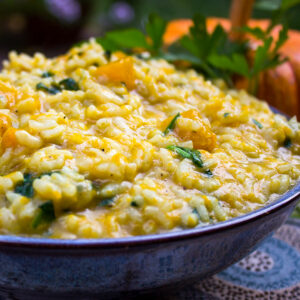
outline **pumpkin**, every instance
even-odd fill
[[[287,41],[280,50],[281,54],[289,59],[288,61],[275,68],[266,71],[261,74],[259,80],[259,85],[257,93],[257,97],[266,101],[283,112],[287,113],[289,115],[295,115],[300,116],[300,32],[293,30],[289,30],[288,35],[289,37]],[[190,19],[180,19],[169,22],[164,37],[164,41],[166,45],[173,43],[185,34],[189,33],[189,29],[193,23]],[[207,27],[210,32],[215,28],[217,24],[221,24],[225,30],[229,32],[231,29],[231,24],[228,19],[218,18],[207,18]],[[267,20],[250,20],[248,23],[250,27],[259,27],[265,30],[270,22]],[[236,77],[234,80],[236,88],[241,89],[247,89],[248,85],[248,81],[244,78]],[[251,47],[256,48],[259,42],[252,37],[246,36],[250,39]],[[271,33],[276,38],[281,26],[276,26]]]

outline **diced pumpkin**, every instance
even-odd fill
[[[127,58],[122,58],[118,60],[101,66],[96,70],[94,75],[99,79],[97,80],[104,81],[102,80],[112,83],[125,83],[127,87],[129,90],[134,89],[135,85],[135,75],[133,59],[132,57],[125,57]]]
[[[16,147],[17,143],[16,134],[15,136],[16,129],[12,127],[9,127],[4,133],[2,139],[1,145],[3,149],[9,148],[13,148]]]
[[[177,119],[176,125],[174,130],[177,135],[182,139],[186,141],[191,140],[193,143],[193,149],[204,149],[208,151],[212,151],[216,145],[216,135],[212,131],[209,125],[204,121],[196,110],[189,110],[181,113],[181,117]]]

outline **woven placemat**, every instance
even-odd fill
[[[160,299],[169,300],[197,300],[201,299],[208,300],[233,300],[280,299],[289,299],[293,300],[300,299],[300,220],[290,219],[287,223],[282,226],[273,236],[269,238],[254,252],[239,262],[220,273],[199,283],[167,295],[161,295]]]

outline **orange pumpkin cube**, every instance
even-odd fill
[[[15,135],[16,129],[12,127],[10,127],[4,132],[4,136],[3,134],[1,145],[3,149],[10,148],[12,148],[16,147],[17,144],[17,140]]]
[[[135,88],[135,75],[133,59],[132,57],[125,57],[127,58],[122,58],[116,61],[100,66],[95,72],[95,76],[101,81],[106,81],[112,83],[125,83],[128,89],[130,90]]]

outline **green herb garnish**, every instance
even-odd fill
[[[25,172],[23,182],[17,184],[14,189],[15,193],[17,193],[29,198],[32,198],[34,194],[33,186],[33,182],[35,178],[32,174],[26,173]]]
[[[78,84],[74,79],[70,78],[66,78],[64,79],[59,82],[59,86],[66,90],[70,90],[75,91],[79,90],[79,86]]]
[[[41,90],[50,94],[54,95],[60,92],[62,90],[58,87],[60,86],[51,85],[51,87],[47,87],[44,83],[41,82],[37,84],[36,87],[37,90]]]
[[[97,205],[100,207],[112,207],[114,204],[114,198],[116,197],[110,197],[108,198],[102,199],[100,203]]]
[[[227,118],[230,114],[229,112],[225,112],[223,116],[225,117],[223,118]]]
[[[197,209],[195,208],[193,208],[192,213],[196,215],[197,215],[197,216],[200,221],[200,215]]]
[[[256,119],[252,119],[252,121],[259,129],[263,129],[263,125],[258,121]]]
[[[214,175],[213,174],[210,169],[208,169],[204,171],[205,174],[210,177]]]
[[[170,146],[168,146],[167,149],[172,151],[184,158],[190,159],[197,167],[202,168],[203,166],[203,162],[201,158],[201,154],[200,152],[196,150],[178,146],[172,145]]]
[[[135,201],[133,201],[129,204],[133,207],[139,207],[138,203]]]
[[[150,14],[147,21],[146,26],[146,35],[140,30],[133,28],[118,30],[107,32],[105,36],[100,38],[95,39],[100,43],[105,50],[112,51],[122,50],[125,51],[131,51],[136,48],[141,48],[146,50],[150,52],[152,56],[157,56],[162,53],[163,39],[163,34],[165,33],[167,22],[159,16],[155,14]],[[147,36],[150,38],[148,40]]]
[[[171,121],[164,131],[163,134],[165,136],[172,130],[175,128],[176,120],[180,117],[180,113],[177,113],[173,119]]]
[[[41,76],[42,78],[46,78],[54,76],[54,75],[55,74],[50,71],[46,71],[44,72],[43,72]]]
[[[173,145],[171,145],[166,148],[174,152],[183,158],[186,158],[191,160],[195,166],[199,167],[199,168],[203,169],[204,165],[204,164],[201,157],[201,153],[197,150],[187,148]],[[213,176],[213,175],[211,171],[212,170],[207,169],[203,170],[204,174],[208,175],[209,176]]]
[[[47,201],[39,206],[39,210],[32,223],[32,227],[35,229],[36,228],[41,224],[46,223],[51,223],[54,219],[55,221],[55,213],[54,206],[52,201]]]
[[[288,137],[286,137],[283,144],[285,146],[283,147],[290,148],[291,148],[292,144],[292,142],[290,138]]]

